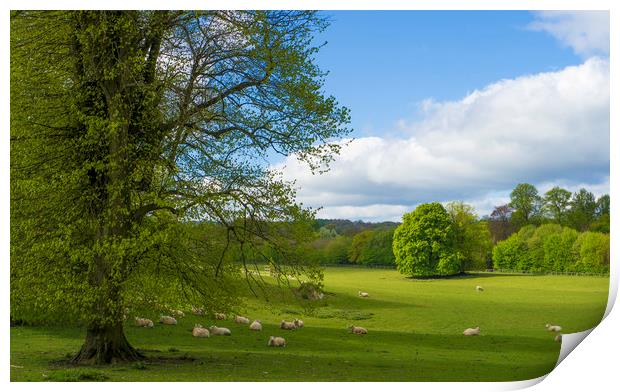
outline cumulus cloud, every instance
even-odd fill
[[[583,56],[585,58],[595,55],[602,56],[608,56],[610,44],[610,20],[608,11],[545,11],[541,12],[535,12],[536,20],[527,27],[536,31],[545,31],[551,34],[563,44],[572,48],[576,54]]]
[[[527,182],[544,186],[557,183],[572,187],[582,184],[593,184],[608,189],[609,163],[609,64],[606,59],[592,58],[580,65],[567,67],[561,70],[499,81],[474,92],[457,101],[437,102],[429,100],[424,102],[424,120],[412,123],[400,122],[394,125],[407,135],[401,138],[363,137],[346,144],[329,172],[320,176],[313,176],[305,165],[292,156],[276,167],[288,180],[296,180],[299,200],[314,207],[325,206],[319,216],[378,221],[398,217],[419,203],[433,201],[466,200],[476,205],[480,214],[489,213],[493,206],[505,201],[509,192],[517,183]]]

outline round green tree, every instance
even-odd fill
[[[450,275],[460,272],[460,256],[455,247],[452,223],[449,215],[443,206],[439,203],[420,204],[413,212],[408,213],[403,216],[403,223],[394,231],[393,249],[398,269],[402,274],[417,276]]]

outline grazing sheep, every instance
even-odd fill
[[[204,313],[204,309],[201,307],[196,307],[192,306],[192,314],[197,315],[203,315]]]
[[[173,317],[169,316],[161,316],[159,322],[168,325],[175,325],[177,324],[177,320]]]
[[[278,337],[270,336],[270,338],[268,342],[268,346],[280,347],[284,347],[286,346],[286,342],[284,338],[282,337]]]
[[[210,333],[208,329],[202,327],[202,325],[198,324],[196,324],[193,329],[192,331],[192,335],[195,337],[210,337]]]
[[[222,313],[215,313],[214,316],[215,314],[215,319],[218,320],[226,320],[227,318],[226,314]]]
[[[153,323],[150,319],[135,317],[135,321],[136,325],[140,327],[153,328],[154,324]]]
[[[560,335],[556,335],[554,339],[555,342],[557,342],[561,343],[562,341],[562,334],[558,334]]]
[[[296,318],[293,322],[296,328],[301,328],[305,325],[304,324],[303,320],[297,319]]]
[[[261,320],[255,320],[250,324],[249,329],[255,331],[261,331],[262,329],[262,325],[260,321]]]
[[[476,285],[476,290],[480,292],[484,291],[484,288],[483,287],[478,285],[477,287]]]
[[[297,328],[294,322],[288,322],[284,320],[282,320],[280,326],[281,329],[288,330],[293,330]]]
[[[214,326],[210,326],[212,327],[209,327],[210,333],[213,335],[231,335],[231,331],[227,328]]]
[[[184,312],[180,310],[170,310],[170,312],[174,317],[178,317],[181,318],[185,316]]]
[[[463,335],[468,336],[476,336],[480,334],[480,326],[473,328],[468,328],[464,330]]]
[[[234,321],[237,323],[249,324],[250,322],[248,318],[242,316],[236,315],[235,314]]]
[[[369,297],[369,294],[366,292],[364,292],[358,291],[358,296],[363,297]]]
[[[553,332],[560,332],[562,330],[561,326],[546,324],[546,327],[548,331]]]
[[[357,334],[367,334],[368,332],[366,328],[357,326],[351,326],[350,329],[352,333]]]

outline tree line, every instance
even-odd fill
[[[323,264],[395,265],[405,274],[421,276],[457,274],[470,270],[482,270],[491,268],[538,272],[607,272],[609,267],[609,242],[610,198],[606,193],[597,199],[590,190],[582,189],[574,193],[559,187],[554,187],[541,196],[533,185],[525,183],[517,185],[511,193],[509,203],[495,207],[489,216],[478,217],[473,206],[460,202],[422,204],[410,213],[404,215],[402,224],[387,222],[376,224],[343,220],[315,220],[315,238],[306,257]]]
[[[524,226],[531,225],[538,226],[547,223],[553,223],[572,228],[578,231],[592,231],[604,233],[609,233],[610,225],[610,196],[605,194],[596,199],[593,193],[583,188],[574,193],[557,186],[540,195],[535,186],[527,183],[520,183],[511,191],[509,203],[495,207],[490,216],[484,218],[489,221],[489,227],[494,243],[505,239]]]

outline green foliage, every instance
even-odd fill
[[[551,233],[544,240],[543,246],[544,250],[544,261],[542,270],[547,271],[553,271],[562,272],[567,271],[569,266],[575,263],[576,259],[572,251],[574,243],[579,235],[577,231],[571,228],[563,227],[561,232]]]
[[[365,230],[355,235],[352,240],[348,253],[348,258],[351,263],[362,264],[362,254],[372,236],[372,231]]]
[[[371,231],[371,235],[362,250],[358,263],[369,265],[370,264],[395,264],[395,258],[392,245],[395,228],[390,229],[378,229]]]
[[[497,243],[493,249],[493,258],[494,268],[511,270],[516,269],[519,262],[519,257],[525,252],[525,245],[519,238],[517,232],[506,239]]]
[[[577,262],[569,270],[580,272],[585,272],[602,273],[609,272],[610,252],[610,238],[608,234],[592,232],[584,232],[579,235],[573,246],[573,252],[577,257]]]
[[[546,224],[538,227],[530,226],[525,227],[505,240],[498,242],[493,250],[493,260],[495,268],[513,270],[539,272],[561,272],[565,271],[599,273],[609,272],[609,235],[601,233],[589,232],[579,233],[574,229],[554,224]]]
[[[590,224],[589,230],[604,233],[610,233],[610,215],[606,213],[598,217],[595,221]]]
[[[461,272],[468,270],[481,270],[486,269],[486,263],[492,250],[492,242],[490,232],[488,228],[488,223],[484,221],[479,221],[473,207],[462,202],[451,202],[446,205],[446,209],[451,218],[454,235],[455,248],[461,256]]]
[[[550,235],[562,233],[562,226],[555,224],[546,224],[540,226],[533,231],[530,237],[524,240],[527,251],[519,258],[519,262],[516,267],[518,270],[538,272],[545,271],[545,263],[546,265],[544,243]]]
[[[582,187],[578,192],[574,193],[570,203],[571,207],[568,219],[570,226],[580,231],[587,230],[589,226],[594,220],[596,212],[597,206],[595,198],[593,194]]]
[[[565,223],[569,205],[570,207],[571,192],[556,186],[545,193],[544,198],[544,210],[556,223],[561,224]]]
[[[313,260],[318,263],[323,264],[349,264],[348,253],[352,241],[351,237],[338,235],[333,238],[319,238],[312,242],[305,256],[309,260]]]
[[[234,304],[241,278],[250,284],[261,284],[248,274],[252,263],[270,260],[274,265],[320,278],[320,274],[304,256],[310,239],[306,225],[314,215],[295,203],[295,189],[269,168],[262,157],[270,153],[293,154],[316,170],[324,170],[341,146],[333,141],[348,133],[349,111],[322,92],[325,73],[315,64],[314,34],[327,26],[327,21],[315,11],[24,11],[11,13],[11,317],[15,319],[81,321],[92,330],[121,324],[124,308],[148,302],[171,305],[192,303],[222,309]]]
[[[394,231],[393,249],[398,270],[403,274],[417,276],[450,275],[460,271],[460,254],[455,250],[453,229],[450,217],[443,206],[439,203],[420,204],[413,212],[408,213],[403,216],[403,223]]]
[[[590,230],[605,233],[610,233],[610,197],[607,193],[598,199],[596,203],[596,210],[595,214],[596,218],[590,225]]]
[[[514,211],[511,216],[511,219],[518,228],[528,224],[534,223],[539,216],[542,200],[537,190],[532,184],[522,183],[516,186],[510,195],[510,207],[514,208]]]
[[[607,194],[600,196],[596,203],[596,216],[601,216],[606,214],[609,215],[610,213],[610,196]]]
[[[374,230],[365,230],[355,235],[352,240],[348,253],[349,261],[352,263],[369,265],[376,264],[394,264],[395,260],[392,249],[392,245],[394,229],[390,228],[379,228]]]

